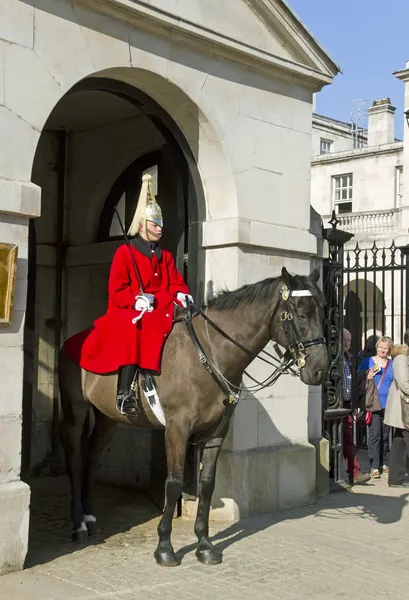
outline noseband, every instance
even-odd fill
[[[288,351],[299,369],[305,367],[306,361],[308,355],[306,348],[321,344],[326,344],[325,337],[314,338],[302,340],[294,321],[294,312],[293,297],[312,297],[311,291],[307,290],[290,290],[285,283],[280,290],[278,299],[269,322],[269,338],[273,339],[271,332],[272,324],[277,313],[281,303],[283,303],[285,310],[281,312],[280,319],[282,323],[284,334],[288,344]]]

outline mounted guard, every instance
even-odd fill
[[[172,329],[175,303],[186,308],[186,295],[192,301],[188,288],[176,267],[172,254],[159,245],[163,227],[162,211],[155,198],[150,174],[142,177],[142,185],[136,211],[127,235],[134,238],[130,241],[123,230],[126,242],[117,249],[113,258],[108,283],[108,308],[106,314],[95,321],[93,328],[72,337],[65,344],[64,349],[84,370],[99,374],[118,372],[118,383],[116,401],[117,410],[123,415],[137,417],[140,411],[135,394],[134,383],[140,371],[145,388],[152,389],[153,381],[150,374],[160,374],[163,346]]]
[[[66,464],[71,486],[71,515],[74,540],[83,544],[96,529],[97,520],[93,512],[92,484],[102,451],[112,437],[117,423],[141,426],[143,414],[137,419],[139,408],[132,388],[137,376],[145,393],[139,396],[146,413],[152,406],[150,397],[156,386],[164,418],[162,422],[155,413],[156,422],[148,418],[143,427],[165,427],[165,443],[167,462],[167,479],[165,485],[165,504],[158,528],[158,544],[154,554],[157,564],[171,567],[181,563],[171,544],[172,519],[183,488],[187,448],[194,435],[200,452],[199,499],[195,527],[198,543],[196,555],[200,562],[210,565],[222,562],[222,553],[209,539],[209,515],[219,453],[228,430],[230,418],[242,390],[241,383],[247,368],[257,357],[272,368],[271,374],[261,382],[248,373],[253,383],[245,387],[251,395],[273,384],[283,373],[299,374],[304,384],[319,385],[326,380],[329,362],[326,341],[323,335],[325,298],[317,285],[320,272],[316,269],[308,276],[291,276],[283,266],[281,276],[245,285],[232,292],[222,292],[201,309],[189,300],[187,313],[173,320],[174,303],[185,305],[188,289],[170,253],[161,249],[158,243],[162,233],[162,216],[153,194],[150,178],[145,176],[135,216],[129,230],[130,235],[138,234],[132,241],[120,246],[114,256],[109,279],[109,302],[106,314],[94,322],[94,327],[67,340],[59,355],[59,383],[63,416]],[[278,358],[264,349],[272,340],[287,351]],[[144,384],[151,373],[159,373],[153,391]],[[90,429],[90,412],[94,425]]]

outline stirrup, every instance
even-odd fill
[[[118,412],[124,416],[128,416],[137,417],[140,413],[140,409],[137,403],[136,399],[129,399],[129,395],[125,395],[121,398],[116,397],[116,408]],[[128,404],[126,403],[133,404],[129,407],[129,411],[127,412],[123,405]]]

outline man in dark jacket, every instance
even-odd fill
[[[344,364],[343,382],[344,394],[343,403],[345,408],[351,409],[351,414],[344,419],[343,430],[343,452],[346,462],[349,480],[352,485],[355,483],[363,483],[370,480],[370,474],[365,474],[361,472],[361,468],[357,459],[357,448],[353,441],[353,426],[354,418],[358,411],[358,389],[356,379],[356,370],[353,363],[352,356],[349,352],[351,344],[351,334],[348,330],[344,329],[343,336]]]

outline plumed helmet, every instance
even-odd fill
[[[142,185],[135,213],[133,220],[128,231],[128,235],[133,236],[137,235],[141,224],[145,231],[147,221],[152,221],[161,227],[163,227],[163,218],[161,209],[157,202],[153,191],[152,182],[152,177],[149,173],[142,176]]]

